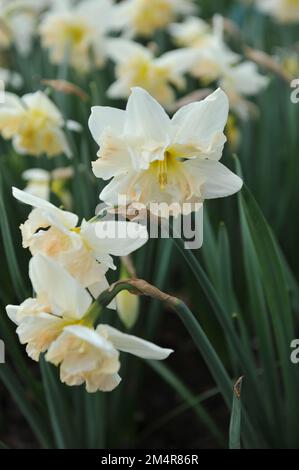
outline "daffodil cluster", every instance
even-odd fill
[[[246,119],[250,113],[250,103],[245,99],[246,97],[256,95],[266,87],[268,83],[268,77],[259,73],[257,65],[253,62],[249,60],[244,61],[240,55],[232,51],[224,41],[224,18],[219,15],[215,15],[212,22],[212,26],[208,23],[200,18],[196,17],[189,17],[185,22],[181,23],[171,24],[169,28],[170,33],[175,43],[179,46],[190,49],[198,52],[189,71],[191,75],[200,80],[201,84],[208,85],[212,83],[217,83],[226,93],[229,97],[231,109],[242,118]]]
[[[140,205],[161,224],[174,217],[201,211],[206,200],[233,195],[241,189],[243,181],[220,161],[227,139],[235,143],[240,139],[236,118],[248,118],[253,105],[247,98],[259,93],[267,86],[269,78],[259,72],[257,64],[229,46],[225,34],[225,19],[216,14],[210,23],[197,16],[197,2],[185,0],[44,0],[39,3],[28,0],[0,2],[0,47],[2,51],[13,50],[25,59],[36,46],[42,55],[35,60],[46,61],[50,77],[35,76],[30,85],[21,77],[19,95],[7,91],[0,103],[0,133],[2,138],[12,142],[13,156],[23,155],[20,174],[26,182],[24,190],[13,188],[13,197],[32,208],[27,218],[20,227],[23,247],[30,252],[29,274],[34,294],[19,305],[7,305],[8,316],[17,326],[17,333],[29,356],[37,362],[43,353],[46,360],[60,367],[60,379],[69,385],[85,384],[89,392],[113,390],[120,381],[120,350],[144,358],[163,360],[172,352],[102,323],[102,307],[97,298],[109,287],[107,273],[121,265],[120,278],[131,276],[124,268],[124,258],[140,248],[148,241],[147,228],[128,217],[121,221],[97,217],[81,220],[72,210],[72,195],[66,183],[74,177],[81,178],[82,167],[92,184],[99,184],[99,197],[109,214],[125,213],[128,205]],[[129,329],[137,319],[139,307],[137,296],[122,291],[107,307],[117,311],[124,325]],[[282,5],[288,5],[295,18],[298,1],[267,0],[268,5],[275,4],[282,19]],[[64,93],[76,90],[76,99],[85,101],[81,107],[64,106]],[[12,87],[19,75],[4,67],[5,83]],[[27,156],[41,157],[36,168],[26,168]],[[36,79],[50,88],[42,90],[35,86]],[[54,206],[52,196],[59,199],[63,207]],[[91,135],[99,148],[96,153]],[[102,77],[104,86],[96,88]],[[118,264],[113,257],[123,257]],[[50,161],[42,157],[58,157]],[[79,133],[73,140],[72,131]]]
[[[60,380],[69,385],[80,385],[85,383],[88,392],[109,391],[115,388],[120,382],[119,369],[120,369],[119,350],[144,358],[161,360],[166,358],[173,351],[161,348],[145,340],[123,333],[108,325],[100,323],[101,308],[94,299],[109,286],[105,276],[108,269],[116,269],[112,256],[128,255],[146,243],[148,237],[146,229],[133,222],[104,221],[100,222],[84,221],[78,227],[78,218],[75,214],[60,209],[50,203],[29,193],[13,188],[13,195],[20,201],[34,208],[21,228],[23,247],[29,249],[32,255],[29,265],[29,275],[34,293],[33,297],[27,299],[19,305],[8,305],[6,309],[9,317],[17,326],[17,333],[22,344],[26,344],[27,353],[33,360],[38,361],[41,353],[45,353],[46,360],[60,367]],[[106,233],[133,233],[135,238],[109,237]],[[116,303],[112,302],[109,307],[114,309]]]

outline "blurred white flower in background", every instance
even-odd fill
[[[104,274],[110,269],[116,269],[112,256],[128,255],[142,246],[147,242],[148,237],[146,228],[133,222],[104,221],[95,223],[84,220],[78,227],[78,215],[65,211],[44,200],[13,187],[13,194],[16,199],[34,207],[27,220],[21,227],[23,247],[29,248],[32,255],[42,253],[58,262],[84,287],[88,288],[95,298],[109,286]],[[119,234],[130,234],[130,229],[134,230],[135,238],[126,237],[118,238]],[[110,237],[109,233],[116,236]]]
[[[51,192],[55,194],[61,201],[64,207],[69,208],[71,207],[72,197],[70,192],[65,187],[66,181],[73,177],[74,173],[73,167],[61,167],[49,172],[43,169],[35,168],[29,169],[22,173],[22,178],[27,181],[27,185],[23,190],[42,199],[49,200]]]
[[[195,5],[193,0],[125,0],[116,6],[116,19],[115,23],[127,36],[141,36],[150,37],[157,30],[169,25],[173,21],[180,15],[188,15],[195,11]]]
[[[240,56],[231,50],[225,43],[223,35],[223,18],[219,15],[215,15],[212,21],[212,25],[197,17],[190,17],[184,22],[170,25],[169,30],[174,40],[178,45],[193,48],[198,51],[197,55],[190,70],[190,74],[207,84],[220,78],[224,68],[228,67],[236,63],[240,60]]]
[[[175,99],[175,93],[172,84],[181,90],[187,85],[183,75],[191,68],[197,54],[195,50],[186,48],[170,51],[156,58],[153,53],[149,48],[143,46],[139,43],[120,38],[109,40],[108,54],[116,64],[115,74],[117,80],[107,89],[107,95],[112,98],[128,98],[131,92],[132,87],[139,86],[145,89],[156,99],[161,103],[165,105],[171,104]]]
[[[0,67],[0,81],[4,82],[5,88],[11,86],[12,88],[17,90],[17,89],[21,88],[23,84],[23,80],[21,76],[21,75],[16,72]]]
[[[171,23],[168,29],[171,35],[176,44],[181,47],[200,47],[208,41],[209,41],[212,35],[212,29],[209,23],[198,17],[192,16],[188,16],[184,22],[178,23]]]
[[[29,266],[29,275],[36,297],[27,299],[20,305],[9,305],[5,308],[9,317],[17,326],[17,333],[22,344],[26,344],[26,351],[33,360],[38,361],[40,354],[48,351],[45,359],[56,365],[61,364],[60,371],[61,381],[71,385],[80,385],[86,381],[87,392],[110,391],[118,385],[121,379],[118,374],[120,368],[119,351],[130,353],[142,358],[161,360],[165,359],[174,351],[163,348],[134,336],[125,334],[107,325],[101,324],[94,330],[94,324],[100,314],[100,310],[92,310],[92,298],[86,290],[67,272],[58,263],[38,253],[31,260]]]
[[[66,156],[71,157],[71,152],[63,129],[64,125],[63,117],[56,105],[43,92],[39,91],[38,92],[26,94],[21,98],[11,93],[6,92],[4,103],[0,103],[0,133],[6,139],[12,139],[13,145],[16,151],[21,154],[29,154],[33,156],[39,156],[45,154],[49,157],[53,157],[64,153]]]
[[[143,203],[151,211],[151,203],[166,203],[170,208],[172,204],[179,204],[182,210],[184,203],[202,203],[204,199],[228,196],[238,191],[242,185],[242,180],[219,162],[226,139],[223,130],[227,121],[229,105],[227,96],[220,88],[203,101],[195,102],[183,107],[170,119],[161,106],[142,88],[134,88],[128,101],[126,111],[100,106],[93,107],[89,123],[91,133],[100,147],[98,158],[93,164],[93,170],[96,176],[105,180],[113,179],[101,192],[100,198],[109,205],[117,205],[119,195],[125,195],[129,204],[133,202]]]
[[[214,15],[212,22],[212,26],[198,17],[191,17],[184,22],[170,25],[169,30],[175,41],[179,45],[187,46],[199,52],[195,58],[193,66],[189,71],[191,75],[198,79],[205,85],[216,81],[218,85],[225,91],[229,98],[231,110],[244,119],[248,118],[250,111],[253,107],[244,97],[256,95],[268,85],[269,79],[259,73],[257,65],[253,62],[249,61],[241,62],[242,57],[230,49],[224,41],[224,18],[220,15]]]
[[[249,61],[244,62],[224,70],[222,77],[219,83],[229,97],[231,109],[243,119],[247,119],[250,112],[250,104],[242,97],[252,96],[257,94],[267,87],[269,82],[269,78],[259,73],[257,65],[253,62]]]
[[[285,23],[299,22],[299,0],[255,0],[257,7],[262,11],[274,17],[278,21]]]
[[[36,30],[40,13],[46,5],[43,1],[27,0],[0,0],[0,49],[5,50],[9,48],[13,43],[20,54],[26,56],[31,51],[32,43]]]
[[[51,174],[47,171],[42,169],[35,168],[29,169],[22,173],[22,178],[27,181],[27,185],[24,189],[25,193],[26,192],[42,199],[49,200],[50,196],[50,190]]]
[[[91,67],[104,65],[106,58],[106,46],[107,36],[113,27],[114,9],[113,0],[87,0],[78,4],[70,0],[61,0],[58,2],[54,2],[53,8],[44,16],[39,29],[43,46],[49,49],[51,61],[55,64],[61,64],[67,58],[72,66],[82,72],[88,71]]]

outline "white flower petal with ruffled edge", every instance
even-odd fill
[[[181,108],[174,116],[172,120],[174,127],[174,143],[197,147],[201,148],[206,146],[214,139],[216,135],[222,134],[228,118],[229,104],[226,94],[219,88],[216,91],[200,102],[192,103]]]

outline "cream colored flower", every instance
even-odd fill
[[[20,305],[7,305],[6,310],[8,315],[11,320],[18,325],[17,333],[22,344],[27,344],[26,350],[29,356],[36,361],[39,359],[39,355],[47,350],[51,344],[60,334],[67,325],[77,323],[81,323],[84,316],[87,312],[92,302],[92,298],[87,291],[58,264],[43,255],[38,254],[31,259],[29,266],[29,274],[36,297],[27,299]]]
[[[195,8],[193,0],[124,0],[116,8],[117,17],[116,18],[116,23],[120,28],[124,30],[127,35],[132,36],[150,36],[157,30],[165,27],[175,20],[177,16],[189,14],[193,12]]]
[[[47,352],[46,359],[56,365],[61,364],[60,371],[61,380],[69,385],[79,385],[85,382],[87,391],[94,392],[98,390],[109,391],[115,388],[121,380],[118,373],[120,367],[119,358],[119,351],[123,351],[143,358],[161,360],[168,357],[172,350],[161,348],[137,337],[125,334],[107,325],[99,325],[95,331],[93,326],[100,311],[94,315],[91,297],[85,289],[57,263],[42,255],[38,254],[31,259],[29,267],[29,274],[36,297],[25,300],[21,305],[9,305],[5,308],[9,317],[17,326],[17,333],[22,344],[26,344],[26,351],[33,360],[38,361],[41,353]]]
[[[61,201],[64,207],[69,208],[71,207],[72,196],[65,186],[67,180],[73,177],[74,171],[72,167],[65,167],[63,168],[58,168],[51,172],[37,168],[27,169],[22,175],[23,179],[27,181],[27,184],[24,191],[29,193],[42,199],[49,200],[51,192],[57,196]]]
[[[183,47],[201,47],[209,42],[213,34],[213,30],[209,23],[198,17],[192,16],[188,16],[184,22],[178,23],[174,23],[169,26],[169,31],[173,39],[178,46]]]
[[[12,71],[5,68],[0,67],[0,81],[4,82],[5,88],[9,85],[10,86],[14,89],[18,89],[22,87],[23,83],[23,80],[21,76],[17,73]]]
[[[42,2],[33,0],[0,0],[0,49],[6,50],[13,44],[15,45],[19,53],[26,56],[31,51],[33,38],[35,33],[39,15],[43,7]]]
[[[20,98],[16,95],[6,92],[4,103],[0,103],[0,133],[6,139],[12,139],[13,144],[15,149],[18,153],[39,156],[45,154],[50,157],[64,153],[71,158],[71,152],[63,129],[64,123],[63,117],[58,109],[50,99],[42,92],[39,91],[38,92],[27,94]]]
[[[278,21],[284,23],[288,23],[299,22],[299,0],[255,0],[258,8],[268,14],[274,17]]]
[[[214,15],[211,27],[206,21],[196,17],[189,17],[184,23],[174,24],[170,25],[169,30],[174,39],[177,44],[196,49],[198,54],[194,56],[193,64],[190,70],[190,74],[207,84],[219,79],[222,75],[224,69],[235,64],[239,61],[240,56],[232,51],[224,42],[223,33],[223,18],[219,15]]]
[[[59,209],[49,202],[17,189],[13,187],[13,195],[19,200],[34,207],[27,220],[21,227],[23,243],[23,248],[29,248],[32,255],[41,253],[55,260],[61,265],[84,287],[88,288],[95,298],[109,286],[104,275],[109,268],[116,269],[111,255],[120,256],[126,256],[146,243],[148,236],[145,228],[133,222],[107,221],[94,223],[83,220],[80,226],[77,226],[78,218],[76,214]],[[129,233],[128,226],[134,229],[134,238],[124,237],[118,238],[119,233]]]
[[[109,87],[107,93],[110,98],[128,98],[132,87],[139,86],[145,89],[156,99],[161,103],[165,105],[172,104],[176,96],[172,84],[182,90],[186,85],[183,74],[187,72],[191,67],[197,55],[196,51],[189,49],[182,49],[176,50],[166,53],[156,59],[152,52],[147,48],[135,42],[123,39],[111,39],[109,43],[108,54],[116,64],[116,68],[115,72],[117,80]]]
[[[33,168],[35,169],[30,169],[23,172],[22,177],[28,182],[24,190],[26,192],[42,199],[49,200],[50,196],[50,189],[51,175],[48,171],[41,169]]]
[[[66,327],[61,335],[52,343],[46,356],[46,359],[56,365],[60,365],[60,375],[61,381],[69,385],[80,385],[86,382],[86,388],[88,392],[105,391],[111,391],[118,385],[121,379],[118,373],[120,368],[119,357],[119,351],[130,353],[138,357],[149,359],[162,360],[167,358],[173,351],[169,349],[160,348],[154,344],[134,336],[125,334],[108,325],[101,324],[95,330],[84,326],[76,325]]]
[[[204,199],[228,196],[238,191],[242,185],[242,181],[219,162],[226,139],[223,132],[228,116],[228,98],[220,88],[204,100],[184,106],[170,119],[161,106],[142,88],[134,88],[128,102],[126,111],[104,107],[93,107],[89,123],[91,133],[100,147],[98,158],[93,164],[93,170],[96,176],[105,180],[113,179],[100,194],[100,198],[109,205],[117,205],[119,195],[125,195],[129,204],[133,202],[140,202],[151,210],[153,202],[164,203],[169,206],[179,204],[182,210],[184,203],[201,203]]]
[[[223,71],[222,77],[219,84],[228,95],[231,109],[243,119],[247,119],[250,113],[250,104],[243,98],[246,97],[256,95],[262,91],[269,84],[269,78],[259,73],[257,65],[253,62],[249,61],[244,62],[232,67],[226,68]]]
[[[113,12],[113,4],[112,0],[88,0],[77,5],[72,0],[60,0],[56,5],[44,18],[39,28],[43,46],[50,50],[50,57],[53,63],[60,64],[68,57],[69,63],[78,70],[84,72],[88,71],[93,66],[102,66],[106,59],[106,47],[107,35],[112,28]]]
[[[193,66],[190,71],[190,74],[196,78],[200,79],[204,84],[208,84],[221,78],[225,69],[236,64],[239,60],[240,56],[229,49],[224,42],[215,37],[213,37],[204,47],[197,48],[198,54]]]

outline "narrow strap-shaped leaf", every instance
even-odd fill
[[[241,415],[242,409],[241,402],[241,398],[242,376],[236,383],[234,387],[233,399],[230,422],[229,433],[229,449],[241,449]]]
[[[297,416],[294,412],[297,405],[297,390],[299,382],[299,375],[298,370],[293,367],[290,360],[290,343],[296,337],[294,329],[294,321],[292,313],[288,288],[285,275],[275,240],[271,230],[248,188],[244,187],[241,197],[241,202],[258,258],[262,281],[265,292],[277,345],[286,398],[288,428],[291,439],[296,428]]]
[[[69,448],[71,441],[70,434],[73,432],[71,414],[66,400],[66,396],[61,388],[61,385],[53,373],[52,367],[42,356],[40,359],[40,366],[49,412],[51,422],[56,445],[60,449]]]
[[[84,391],[84,402],[85,416],[86,422],[85,427],[87,435],[87,447],[97,449],[104,449],[106,445],[106,419],[107,409],[106,394],[102,392],[98,392],[93,394],[89,394]]]
[[[16,403],[21,412],[29,424],[37,439],[41,444],[45,448],[50,448],[52,445],[51,437],[49,432],[45,427],[44,420],[42,416],[40,416],[26,396],[23,388],[19,382],[15,375],[11,370],[8,365],[0,365],[0,378],[3,383],[10,393],[12,397]]]
[[[154,371],[158,373],[160,377],[174,389],[178,395],[182,397],[186,402],[192,408],[199,418],[201,423],[207,427],[211,433],[217,440],[222,447],[224,444],[223,434],[209,414],[199,402],[198,402],[193,394],[185,384],[164,364],[157,361],[150,361],[146,361]]]
[[[2,178],[0,173],[0,215],[1,213],[0,221],[0,225],[3,241],[5,251],[7,260],[8,268],[10,272],[12,282],[15,289],[16,294],[19,300],[23,300],[26,295],[26,290],[23,282],[23,278],[19,268],[17,258],[13,244],[10,231],[9,223],[7,215],[6,209],[3,198],[3,191]]]

